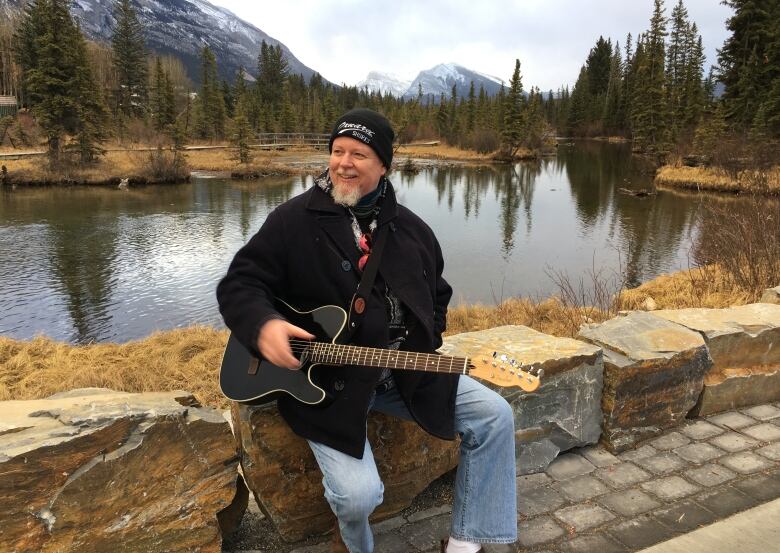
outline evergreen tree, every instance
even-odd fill
[[[508,156],[512,159],[522,144],[525,121],[524,117],[525,106],[520,68],[520,60],[516,59],[514,71],[510,81],[504,108],[504,122],[502,134],[502,145]]]
[[[59,163],[63,137],[67,133],[75,136],[83,161],[87,161],[99,152],[95,145],[104,137],[103,104],[88,64],[83,36],[71,17],[67,0],[34,0],[25,8],[25,14],[15,37],[15,52],[22,70],[24,83],[32,113],[46,134],[50,165]]]
[[[475,128],[476,122],[476,102],[475,89],[473,79],[470,83],[469,94],[468,92],[466,127],[467,132],[473,132]]]
[[[115,91],[116,111],[120,116],[129,117],[140,117],[145,116],[148,98],[146,53],[144,44],[143,29],[137,17],[130,0],[117,0],[114,6],[113,16],[116,21],[116,27],[111,40],[114,66],[117,77],[117,87]]]
[[[609,79],[604,105],[604,111],[602,117],[604,124],[604,130],[609,134],[614,134],[619,132],[622,127],[622,116],[621,111],[623,83],[622,80],[622,63],[619,43],[616,43],[613,55],[611,61]]]
[[[201,138],[220,139],[224,137],[225,121],[225,108],[224,99],[217,76],[216,59],[209,47],[205,46],[202,50],[201,59],[201,78],[202,84],[196,107],[196,132]]]

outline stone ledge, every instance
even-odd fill
[[[216,410],[197,407],[197,400],[186,392],[133,394],[98,389],[73,390],[42,400],[0,402],[0,521],[0,551],[114,551],[119,550],[220,552],[222,540],[219,521],[234,526],[246,507],[246,496],[238,485],[236,448],[228,426]]]

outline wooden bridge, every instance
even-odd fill
[[[294,146],[308,146],[318,148],[327,148],[330,138],[330,134],[310,133],[258,133],[255,138],[257,142],[249,145],[252,148],[265,149],[279,149]]]

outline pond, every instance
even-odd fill
[[[145,336],[155,330],[200,324],[222,325],[213,292],[236,250],[249,239],[275,206],[312,186],[311,176],[243,181],[196,177],[191,184],[119,190],[92,187],[22,189],[0,195],[0,334],[25,340],[39,334],[70,342],[125,341]],[[662,273],[686,268],[701,201],[696,195],[659,191],[656,196],[638,197],[619,191],[652,188],[652,173],[630,154],[628,145],[588,142],[560,147],[557,157],[511,166],[464,167],[425,167],[418,173],[391,174],[400,202],[414,210],[436,231],[445,256],[445,276],[455,289],[453,303],[494,303],[512,296],[545,297],[557,291],[552,274],[566,274],[575,283],[597,270],[605,279],[621,272],[633,286]]]

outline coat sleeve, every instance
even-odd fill
[[[434,349],[438,349],[442,344],[442,334],[446,328],[446,321],[448,305],[453,292],[451,287],[442,276],[444,264],[442,252],[438,241],[434,238],[436,269],[436,278],[434,304]]]
[[[285,227],[283,219],[278,210],[274,210],[268,216],[259,231],[236,254],[229,267],[226,275],[217,286],[217,297],[219,308],[226,325],[243,345],[257,354],[257,338],[261,325],[273,318],[283,318],[277,312],[274,306],[274,298],[280,293],[282,285],[286,280],[288,251],[285,241]]]

